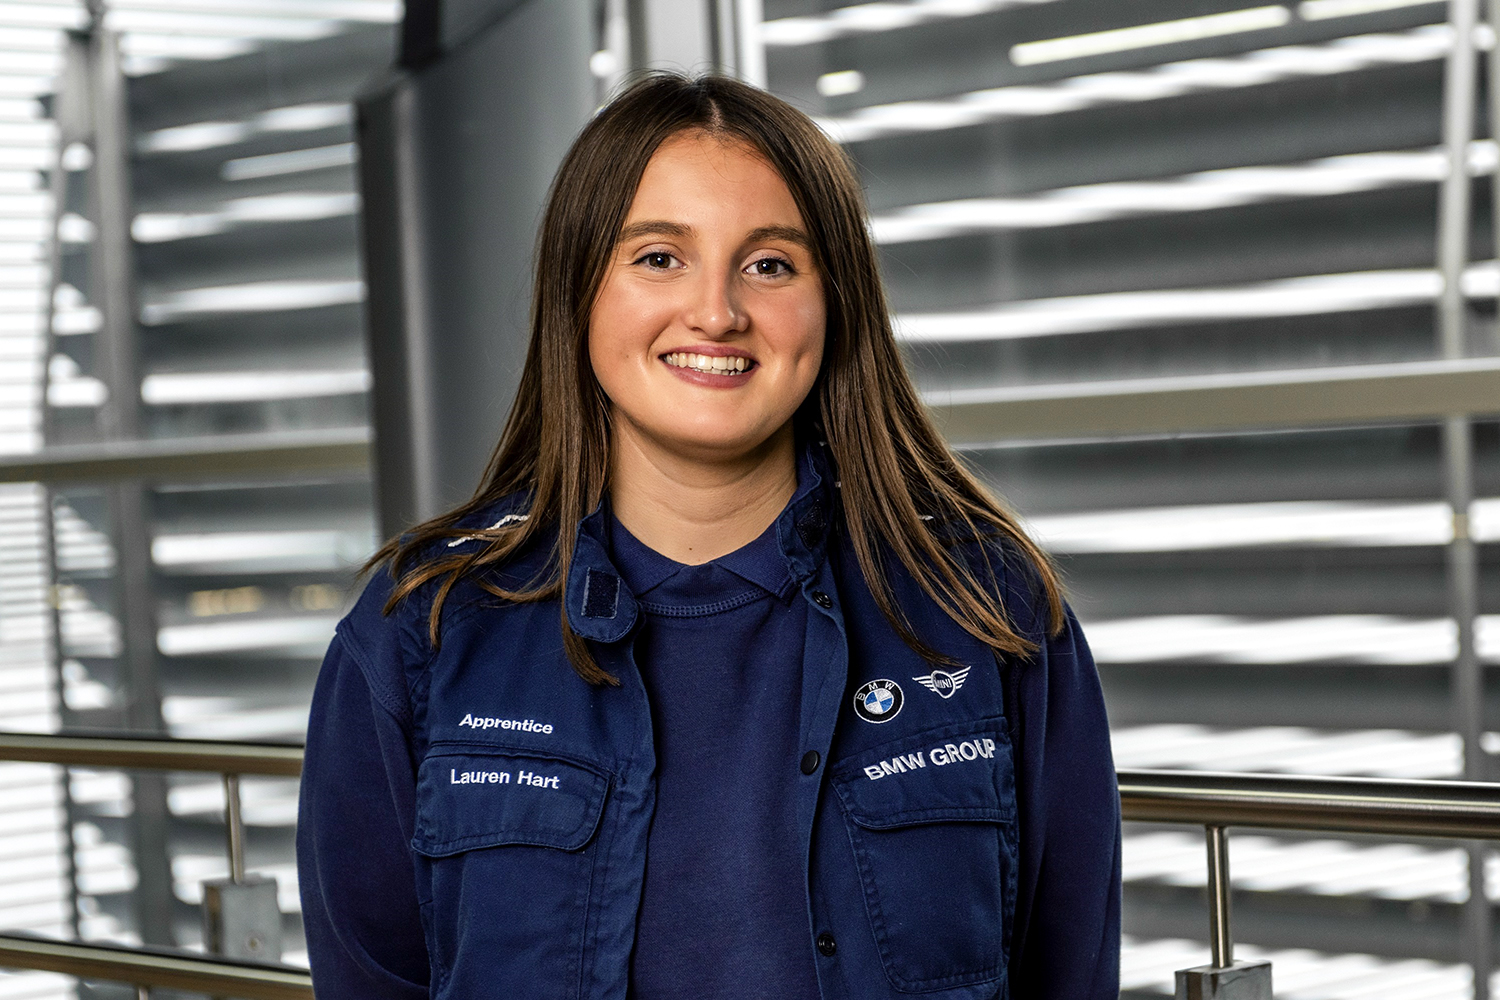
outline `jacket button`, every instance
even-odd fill
[[[820,756],[818,752],[814,750],[809,750],[803,756],[801,760],[801,770],[804,775],[811,775],[818,769],[820,762]]]
[[[812,599],[817,605],[826,610],[833,608],[833,600],[827,593],[820,591],[816,591],[812,593]]]
[[[836,953],[837,949],[836,941],[832,935],[826,932],[818,934],[816,941],[816,947],[820,954],[826,957],[831,957]]]

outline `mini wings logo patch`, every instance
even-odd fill
[[[866,683],[857,690],[854,699],[854,708],[857,715],[864,721],[877,724],[890,721],[900,712],[904,700],[902,690],[895,681],[887,679],[878,679]]]
[[[951,698],[963,685],[970,671],[971,667],[965,667],[960,670],[951,672],[935,670],[928,675],[911,678],[945,699]]]

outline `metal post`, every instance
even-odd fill
[[[130,152],[124,90],[115,36],[101,27],[102,5],[90,3],[91,26],[67,37],[64,82],[57,106],[61,148],[75,141],[88,141],[93,151],[87,194],[97,233],[89,254],[90,295],[104,318],[94,346],[110,395],[100,414],[99,432],[114,441],[139,437],[139,380],[136,362],[133,247],[130,235],[131,211]],[[122,482],[109,491],[117,556],[116,609],[122,633],[121,675],[126,693],[124,723],[137,730],[160,733],[162,726],[156,668],[156,635],[144,486],[137,482]],[[136,892],[138,930],[146,942],[172,944],[172,880],[167,849],[168,818],[165,779],[157,773],[133,777],[132,843],[139,880]],[[53,195],[61,200],[67,188],[60,163],[53,171]],[[45,436],[50,428],[45,377],[42,386]],[[60,260],[54,232],[51,260],[55,280]],[[47,362],[49,367],[53,344],[49,321]]]
[[[1272,1000],[1271,963],[1264,961],[1234,961],[1230,914],[1230,877],[1227,827],[1217,824],[1206,824],[1207,882],[1210,923],[1210,965],[1175,971],[1175,1000]]]
[[[1453,42],[1445,68],[1443,108],[1444,145],[1449,166],[1440,193],[1437,250],[1443,289],[1437,310],[1437,340],[1441,357],[1454,360],[1467,354],[1467,303],[1462,282],[1470,243],[1471,182],[1467,167],[1475,113],[1478,67],[1473,37],[1478,17],[1478,0],[1450,0],[1448,13]],[[1453,415],[1442,426],[1445,493],[1452,512],[1453,536],[1446,557],[1450,612],[1455,624],[1457,643],[1451,683],[1455,725],[1462,739],[1465,778],[1482,781],[1486,776],[1486,757],[1480,743],[1483,730],[1483,673],[1474,648],[1474,625],[1478,610],[1478,557],[1469,530],[1469,513],[1472,500],[1472,428],[1468,417]],[[1468,849],[1470,893],[1464,916],[1467,955],[1473,971],[1473,997],[1488,1000],[1491,970],[1491,912],[1485,888],[1485,847],[1476,841]],[[1497,6],[1490,0],[1492,15]]]
[[[1458,726],[1463,739],[1465,779],[1479,781],[1488,779],[1487,756],[1479,743],[1483,728],[1483,670],[1475,646],[1475,623],[1478,613],[1478,551],[1469,529],[1472,498],[1472,422],[1466,417],[1449,417],[1443,427],[1444,461],[1447,500],[1452,508],[1452,542],[1447,546],[1446,559],[1450,605],[1456,628],[1457,654],[1453,670],[1452,690]],[[1474,995],[1478,1000],[1487,1000],[1493,964],[1491,940],[1492,911],[1487,896],[1485,868],[1488,849],[1483,841],[1470,841],[1466,846],[1469,898],[1464,910],[1466,949],[1473,969]]]
[[[88,35],[69,31],[64,39],[63,68],[59,76],[53,107],[53,120],[57,128],[57,153],[49,172],[49,189],[53,199],[52,212],[48,231],[47,260],[49,281],[47,298],[44,307],[44,348],[40,378],[40,394],[41,438],[44,445],[53,443],[53,413],[48,401],[51,383],[51,361],[58,348],[55,321],[56,292],[61,282],[63,256],[59,228],[62,217],[66,214],[71,181],[70,172],[64,168],[63,158],[71,145],[91,143],[93,135],[92,93]]]
[[[48,286],[44,312],[44,341],[39,389],[40,437],[44,448],[53,443],[53,416],[49,401],[52,357],[58,352],[55,325],[56,292],[62,278],[62,247],[58,229],[68,203],[70,176],[62,161],[70,144],[88,139],[91,131],[87,39],[71,32],[65,38],[64,61],[53,109],[58,131],[57,153],[49,172],[49,190],[53,200],[47,247]],[[47,587],[49,628],[52,637],[50,667],[62,725],[69,728],[75,721],[64,696],[63,666],[65,659],[61,605],[61,580],[56,551],[56,493],[49,484],[41,484],[44,578]],[[58,773],[66,826],[62,840],[69,888],[69,925],[74,939],[81,937],[75,832],[80,815],[71,793],[71,768],[61,767]]]
[[[1500,143],[1500,75],[1500,39],[1489,47],[1487,55],[1487,97],[1489,125],[1489,133],[1492,141]],[[1492,226],[1494,234],[1500,237],[1500,168],[1491,172]],[[1500,0],[1486,0],[1487,21],[1492,30],[1500,29]],[[1496,344],[1500,346],[1500,312],[1497,312],[1497,326],[1493,332]],[[1496,255],[1500,257],[1500,249]]]
[[[721,12],[717,0],[627,0],[630,17],[631,70],[636,73],[653,69],[671,69],[681,72],[696,73],[720,68],[719,48],[721,40],[716,26]]]
[[[129,125],[116,34],[96,25],[87,35],[94,140],[91,203],[96,229],[90,262],[90,279],[93,302],[101,310],[102,322],[95,346],[101,358],[99,374],[108,387],[108,396],[101,410],[101,430],[106,438],[135,438],[140,436],[140,383],[136,346],[137,318],[133,243],[131,234],[132,208]]]
[[[134,256],[131,234],[132,201],[129,126],[116,34],[102,27],[102,5],[91,2],[92,24],[86,34],[93,141],[90,200],[97,233],[90,252],[90,295],[103,317],[94,345],[109,395],[100,413],[100,431],[107,440],[128,440],[140,437],[141,427]],[[163,729],[157,668],[157,635],[149,535],[148,495],[141,481],[124,480],[107,491],[113,512],[113,541],[116,552],[116,610],[122,639],[121,670],[126,695],[125,722],[134,731],[158,733]],[[174,944],[172,921],[174,902],[168,840],[169,816],[163,774],[134,775],[132,827],[138,883],[135,892],[140,935],[148,944]]]
[[[229,874],[228,879],[211,879],[203,882],[204,895],[202,911],[205,949],[210,953],[237,958],[276,961],[281,957],[282,938],[277,883],[273,877],[246,874],[244,830],[241,808],[240,777],[238,773],[224,772],[222,776],[225,798],[225,819]]]
[[[1477,595],[1479,570],[1477,552],[1470,530],[1469,510],[1472,499],[1472,434],[1470,422],[1463,418],[1450,420],[1445,430],[1445,446],[1452,454],[1448,457],[1450,502],[1453,507],[1453,540],[1449,548],[1449,573],[1453,580],[1455,616],[1458,620],[1459,660],[1474,662],[1468,673],[1470,710],[1463,715],[1465,736],[1465,778],[1484,779],[1482,748],[1476,747],[1471,754],[1467,733],[1483,733],[1483,666],[1478,663],[1473,626],[1479,612]],[[1487,895],[1487,845],[1481,841],[1472,841],[1467,846],[1469,901],[1465,909],[1466,930],[1476,961],[1473,966],[1474,997],[1488,1000],[1493,966],[1492,935],[1492,912]],[[1488,109],[1491,141],[1500,142],[1500,41],[1490,46],[1487,57]],[[1491,223],[1496,246],[1500,248],[1500,168],[1491,172]],[[1492,29],[1500,29],[1500,0],[1487,0],[1488,22]],[[1495,342],[1500,345],[1500,329],[1494,330]],[[1461,479],[1454,475],[1455,470],[1465,473]]]
[[[48,626],[51,636],[49,656],[53,687],[63,725],[68,726],[73,715],[66,703],[63,670],[65,654],[61,614],[61,588],[57,563],[54,494],[50,488],[41,486],[43,556],[48,612]],[[78,808],[72,794],[70,767],[57,767],[59,790],[63,805],[63,820],[66,825],[62,838],[63,866],[68,881],[69,895],[68,923],[74,939],[81,937],[77,858],[75,832],[80,817]]]
[[[736,74],[742,81],[761,88],[767,87],[767,72],[765,47],[760,38],[760,28],[763,17],[763,0],[736,0]]]
[[[150,991],[148,987],[144,985],[137,985],[137,1000],[150,1000]]]
[[[597,103],[603,104],[620,89],[627,78],[631,63],[630,34],[631,16],[626,0],[603,0],[600,12],[600,51],[608,53],[608,64],[596,65],[591,57],[590,67],[597,79]]]
[[[226,799],[225,818],[230,877],[231,882],[237,885],[245,883],[245,864],[239,774],[226,773],[222,776]]]
[[[1230,890],[1228,840],[1226,828],[1210,825],[1205,828],[1207,837],[1208,883],[1210,918],[1210,935],[1211,963],[1216,968],[1227,968],[1233,964],[1233,943],[1230,922]]]
[[[510,5],[510,14],[455,46],[432,68],[391,75],[357,100],[362,233],[374,429],[381,445],[375,472],[382,535],[394,535],[464,499],[482,475],[527,354],[530,247],[551,180],[575,136],[597,108],[595,83],[586,69],[599,44],[595,4],[530,0]]]
[[[766,84],[764,47],[760,42],[760,25],[763,18],[763,5],[761,0],[710,0],[709,7],[713,36],[712,43],[713,61],[717,71],[763,88]]]
[[[1468,148],[1471,142],[1477,84],[1477,62],[1473,39],[1476,24],[1478,0],[1450,0],[1449,23],[1454,38],[1446,65],[1443,96],[1443,133],[1448,169],[1441,187],[1437,239],[1437,265],[1444,282],[1438,305],[1438,337],[1441,355],[1447,359],[1463,356],[1466,319],[1466,304],[1461,280],[1468,258],[1470,207],[1470,181],[1467,169]]]

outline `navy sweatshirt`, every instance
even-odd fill
[[[657,756],[657,805],[649,835],[644,887],[632,964],[631,993],[634,1000],[753,1000],[764,997],[815,1000],[819,997],[807,908],[804,868],[796,837],[795,784],[800,779],[798,735],[807,615],[770,527],[746,547],[696,567],[678,563],[645,546],[616,521],[611,536],[613,560],[646,614],[636,641],[636,659],[651,703]]]

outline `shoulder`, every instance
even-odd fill
[[[1051,588],[1056,586],[1053,575],[1023,543],[1003,533],[998,527],[978,536],[965,525],[953,526],[946,522],[927,520],[924,527],[959,568],[968,570],[987,599],[995,601],[1002,610],[1011,629],[1028,644],[1040,646],[1049,638],[1051,621]],[[933,602],[887,541],[878,543],[885,582],[891,587],[898,602],[908,614]],[[839,518],[839,560],[845,574],[862,576],[845,520]],[[947,571],[924,558],[926,572],[940,577]]]
[[[529,526],[532,518],[532,495],[525,490],[508,495],[454,522],[451,536],[434,540],[406,560],[403,571],[425,563],[460,558],[482,552],[488,543],[510,531]],[[527,588],[547,572],[552,555],[551,541],[556,535],[535,532],[526,545],[508,555],[502,563],[487,562],[482,571],[483,577],[503,587],[512,589]],[[455,607],[467,605],[474,599],[483,599],[484,592],[469,579],[457,584],[445,605],[445,614],[450,600]],[[437,588],[429,585],[428,592]]]
[[[429,622],[434,601],[444,576],[429,579],[394,600],[402,577],[420,566],[477,550],[483,543],[480,534],[527,521],[529,496],[518,494],[503,499],[455,522],[456,535],[434,540],[407,554],[398,568],[388,560],[371,568],[360,596],[336,627],[335,639],[360,666],[377,697],[404,692],[408,677],[430,659],[436,649],[430,639]],[[445,598],[442,619],[446,623],[483,604],[493,604],[495,600],[470,580],[462,580]],[[534,561],[533,554],[526,550],[503,566],[488,571],[508,575],[529,574],[531,569],[522,565]]]
[[[1050,631],[1050,587],[1056,587],[1051,575],[1023,543],[996,530],[979,538],[969,534],[956,535],[952,533],[939,536],[942,543],[975,577],[1003,608],[1012,628],[1023,638],[1039,645],[1044,643]]]
[[[358,666],[372,695],[398,718],[408,717],[407,676],[415,666],[427,660],[430,650],[424,630],[425,617],[415,601],[402,601],[387,609],[396,584],[388,565],[382,564],[372,569],[362,591],[352,607],[336,626],[332,650],[340,650]]]

